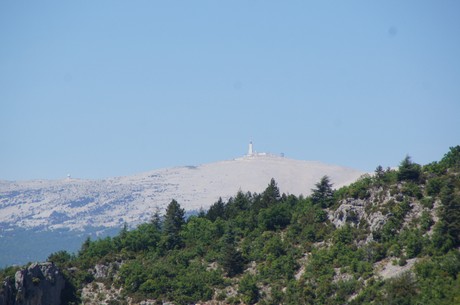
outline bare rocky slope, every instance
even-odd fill
[[[308,195],[316,182],[324,175],[328,175],[336,187],[351,183],[361,176],[362,172],[349,168],[312,161],[301,161],[268,154],[254,153],[237,159],[194,166],[186,166],[154,170],[126,177],[117,177],[100,180],[86,180],[71,178],[58,180],[0,181],[0,250],[0,267],[45,259],[49,253],[64,249],[72,252],[76,251],[87,236],[94,238],[115,235],[126,223],[132,228],[139,224],[150,220],[157,207],[162,214],[167,204],[173,199],[177,200],[186,211],[192,212],[201,208],[206,209],[221,197],[225,200],[240,191],[262,192],[271,178],[275,178],[282,192],[297,195],[301,194]]]
[[[162,211],[172,199],[176,199],[188,211],[202,208],[206,209],[220,197],[227,199],[235,194],[240,190],[244,191],[259,192],[263,190],[272,177],[276,180],[282,192],[297,195],[308,195],[316,182],[324,175],[328,175],[336,188],[348,184],[360,177],[363,173],[354,169],[311,161],[301,161],[265,154],[256,154],[237,159],[195,166],[187,166],[155,170],[131,176],[110,178],[103,180],[83,180],[77,179],[18,181],[0,181],[0,230],[15,228],[63,229],[82,230],[86,227],[120,227],[125,223],[132,225],[148,221],[157,206]]]

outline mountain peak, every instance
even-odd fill
[[[311,161],[299,161],[272,154],[253,152],[236,159],[193,166],[186,166],[154,170],[130,176],[118,177],[101,180],[85,180],[68,177],[58,180],[17,181],[13,183],[0,182],[0,224],[4,227],[21,226],[25,228],[34,228],[39,227],[51,229],[63,228],[74,229],[81,229],[87,226],[120,227],[125,222],[132,224],[147,221],[156,208],[164,209],[171,200],[175,199],[187,210],[197,210],[201,208],[207,208],[221,197],[225,199],[235,195],[239,191],[263,192],[272,177],[276,180],[282,192],[297,195],[308,195],[316,182],[324,175],[328,175],[336,188],[351,183],[364,173],[348,168]]]

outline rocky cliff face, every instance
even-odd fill
[[[1,287],[0,288],[0,305],[14,305],[15,295],[14,279],[7,277],[3,282]]]
[[[411,195],[404,195],[407,191],[404,185],[400,183],[392,187],[392,190],[374,187],[368,189],[366,194],[361,198],[347,198],[340,201],[340,205],[334,210],[328,210],[328,219],[338,228],[348,225],[353,227],[368,226],[370,232],[378,231],[382,228],[391,216],[393,216],[392,207],[399,204],[404,201],[407,203],[406,211],[404,211],[403,226],[406,226],[416,219],[420,217],[423,211],[428,212],[433,219],[437,219],[435,209],[424,206],[418,198]],[[435,208],[438,206],[439,202],[433,202]]]
[[[46,263],[35,263],[29,266],[28,268],[17,271],[15,275],[14,281],[9,278],[4,281],[2,288],[0,291],[0,305],[61,305],[61,293],[65,285],[64,277],[60,271],[53,263],[48,262]]]

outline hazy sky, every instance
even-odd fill
[[[0,1],[0,179],[14,180],[42,178],[53,179],[66,177],[97,178],[126,175],[159,168],[183,165],[195,165],[238,157],[246,153],[248,141],[254,140],[255,150],[276,153],[285,153],[286,157],[304,160],[317,160],[372,172],[377,165],[396,166],[409,153],[415,162],[424,164],[441,158],[451,146],[460,145],[460,1],[198,1]]]

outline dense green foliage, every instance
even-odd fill
[[[333,199],[333,195],[332,182],[331,184],[328,176],[323,176],[320,181],[316,184],[315,185],[316,189],[312,189],[311,201],[312,199],[313,204],[315,204],[319,205],[323,208],[326,208],[330,206],[334,202]]]
[[[421,166],[406,157],[397,170],[377,168],[374,176],[367,175],[350,185],[334,191],[331,182],[326,175],[315,186],[310,197],[304,198],[280,193],[275,180],[271,180],[265,191],[260,194],[239,192],[227,201],[220,199],[206,211],[185,220],[183,210],[175,199],[170,203],[162,219],[157,212],[150,223],[143,224],[129,231],[125,226],[116,237],[94,240],[87,240],[76,255],[61,251],[48,257],[63,269],[70,284],[66,289],[66,302],[81,302],[79,290],[83,285],[95,281],[92,269],[97,263],[112,266],[113,272],[104,280],[106,285],[123,286],[123,293],[137,300],[147,299],[168,300],[178,304],[188,304],[214,299],[230,304],[369,304],[460,304],[460,205],[460,146],[451,148],[441,161]],[[380,227],[352,210],[343,215],[344,225],[337,227],[330,220],[332,216],[344,204],[351,202],[359,203],[368,215],[381,215],[385,220]],[[385,280],[378,274],[379,266],[393,263],[397,268],[415,260],[413,270]],[[11,275],[12,270],[6,268],[1,275]]]

